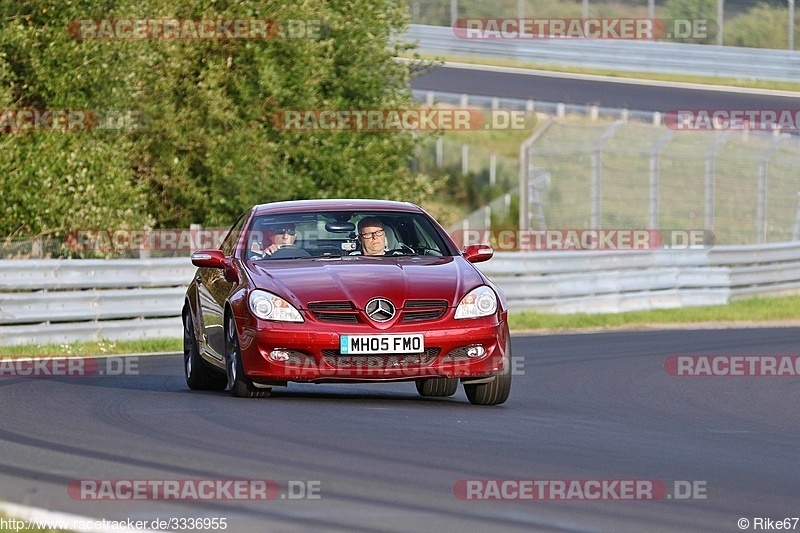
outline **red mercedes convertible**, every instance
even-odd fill
[[[183,315],[185,376],[189,388],[197,390],[230,390],[236,397],[265,397],[273,387],[285,387],[290,382],[321,383],[414,381],[421,396],[442,397],[454,395],[460,380],[471,404],[494,405],[507,401],[511,385],[511,355],[506,296],[472,264],[490,259],[494,251],[487,245],[470,245],[460,251],[445,230],[420,207],[407,203],[373,200],[309,200],[272,203],[252,207],[237,220],[219,249],[194,251],[191,260],[198,269],[186,293]]]

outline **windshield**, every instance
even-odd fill
[[[369,211],[330,211],[332,212],[275,214],[255,217],[248,232],[245,255],[247,259],[268,261],[272,260],[310,258],[338,258],[356,256],[389,257],[429,255],[436,256],[450,256],[454,253],[429,218],[420,213]]]

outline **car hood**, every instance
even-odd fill
[[[446,300],[449,306],[457,305],[461,298],[470,290],[485,283],[484,279],[471,264],[461,257],[441,257],[421,256],[390,258],[386,257],[374,258],[355,256],[338,259],[324,259],[280,260],[249,263],[249,271],[255,287],[271,291],[288,300],[294,305],[305,309],[309,302],[346,300],[353,302],[358,309],[363,309],[369,300],[378,296],[386,297],[400,307],[409,299]]]

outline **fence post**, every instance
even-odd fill
[[[531,160],[529,151],[535,142],[555,123],[551,116],[550,118],[520,145],[519,164],[519,230],[526,230],[530,228],[530,206],[529,197]]]
[[[659,152],[655,151],[650,153],[649,170],[649,229],[658,229],[659,220],[658,221],[659,167]]]
[[[462,175],[467,175],[469,170],[469,146],[467,143],[463,143],[462,146],[461,162],[462,164]]]
[[[591,229],[601,229],[601,170],[600,161],[602,152],[598,150],[592,154],[590,192],[591,210],[590,221]]]
[[[490,156],[490,176],[489,174],[490,181],[490,185],[493,186],[496,184],[496,153],[491,151]]]
[[[147,259],[151,258],[151,245],[150,247],[151,239],[151,231],[153,231],[149,229],[144,232],[144,236],[141,243],[139,247],[139,259]],[[133,252],[133,250],[130,251]]]
[[[194,252],[199,241],[197,237],[199,236],[202,229],[202,224],[190,224],[190,234],[192,237],[191,242],[192,250],[190,251]]]
[[[439,136],[436,140],[435,155],[435,160],[436,168],[439,169],[443,166],[443,137]]]
[[[705,168],[705,229],[708,231],[714,231],[715,221],[715,156],[712,151],[707,156]]]
[[[659,111],[654,111],[652,117],[652,122],[653,126],[661,126],[662,119],[662,115]]]
[[[757,222],[757,244],[764,244],[766,241],[767,226],[766,221],[766,196],[767,179],[768,175],[767,170],[767,160],[763,159],[759,161],[758,172],[758,184],[757,197],[756,216]]]
[[[758,170],[758,184],[756,214],[757,221],[757,244],[765,244],[767,240],[767,192],[768,170],[768,162],[771,154],[779,148],[782,142],[781,136],[772,139],[771,145],[763,150],[760,155]]]

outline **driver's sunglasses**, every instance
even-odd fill
[[[287,234],[290,236],[295,236],[296,234],[296,229],[292,228],[279,228],[274,230],[277,235],[282,235]]]
[[[383,230],[379,230],[374,232],[362,233],[360,234],[363,239],[371,239],[383,237],[385,235],[385,231]]]

